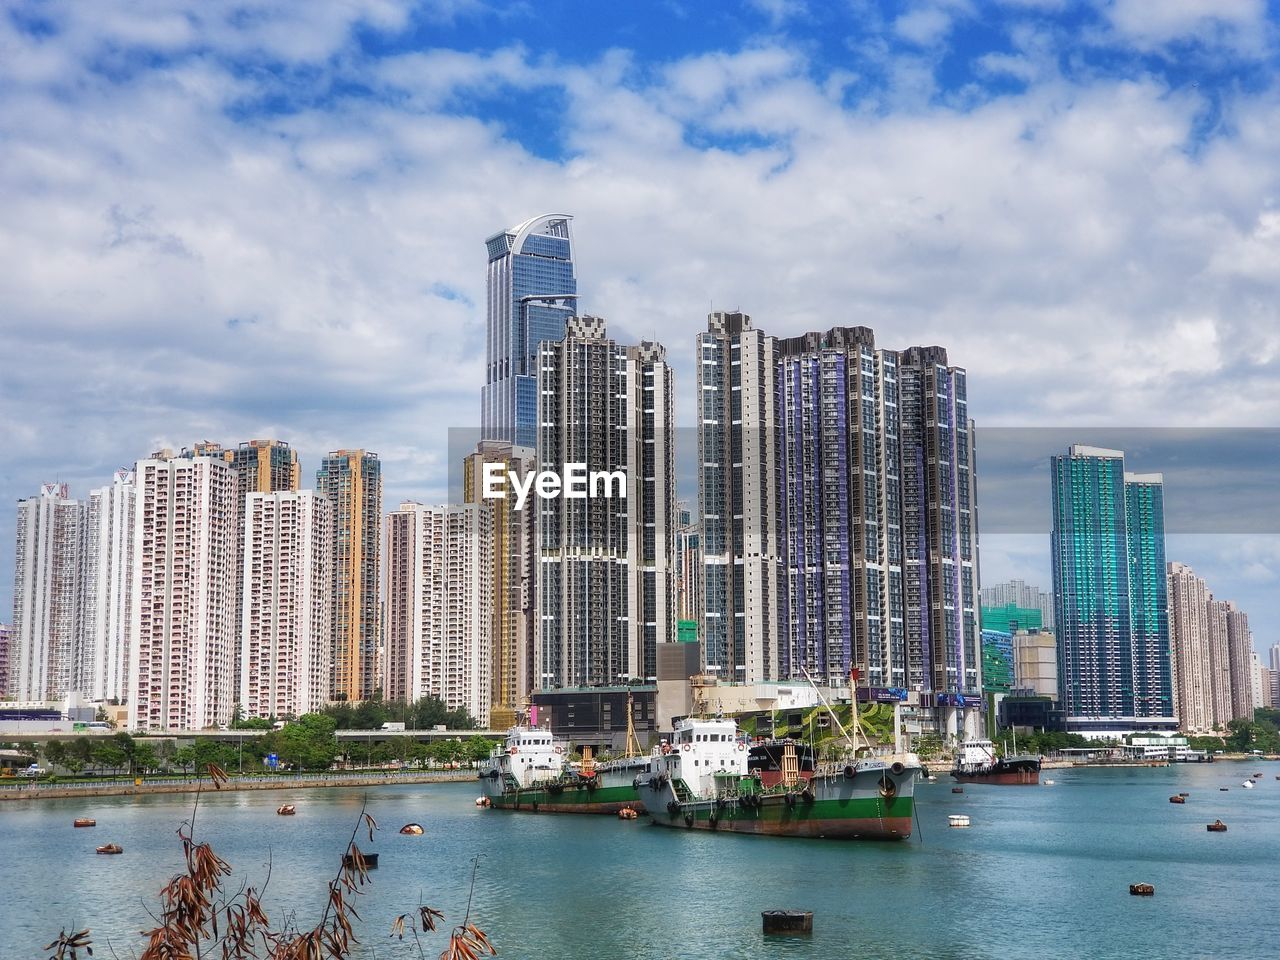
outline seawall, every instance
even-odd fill
[[[473,781],[477,774],[470,770],[399,773],[344,775],[324,775],[288,777],[234,777],[220,786],[222,791],[283,790],[306,788],[373,786]],[[100,783],[58,784],[0,784],[0,801],[79,798],[182,793],[213,789],[207,778],[180,780],[143,781],[140,785],[131,780],[119,780]]]

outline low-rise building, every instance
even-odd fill
[[[587,746],[591,747],[598,757],[602,752],[617,755],[627,750],[627,716],[629,703],[634,727],[641,751],[647,751],[652,744],[656,730],[656,706],[657,686],[653,684],[638,684],[629,686],[559,688],[541,691],[533,695],[533,710],[530,719],[535,726],[549,727],[555,736],[567,740],[576,752]]]

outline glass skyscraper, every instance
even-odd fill
[[[567,318],[575,313],[577,288],[572,246],[571,217],[562,213],[537,217],[487,238],[487,340],[485,384],[482,389],[482,439],[503,441],[533,448],[537,435],[537,359],[540,342],[560,342],[565,336]]]
[[[1055,616],[1059,632],[1059,696],[1071,731],[1088,732],[1174,726],[1164,535],[1162,475],[1125,473],[1122,452],[1074,444],[1068,454],[1052,457],[1053,528],[1051,547],[1055,592]]]

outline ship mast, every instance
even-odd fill
[[[627,737],[625,757],[629,759],[638,756],[640,752],[639,744],[634,725],[633,700],[632,692],[629,690],[627,696]]]
[[[805,678],[810,684],[831,717],[840,733],[848,743],[851,749],[856,752],[858,748],[855,742],[841,722],[839,718],[805,667],[801,664],[800,668]],[[855,691],[852,700],[852,715],[856,729],[865,742],[866,736],[861,732],[858,720],[858,711]]]

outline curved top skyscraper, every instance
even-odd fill
[[[487,238],[487,338],[486,377],[482,392],[481,425],[484,439],[510,442],[520,446],[534,447],[537,429],[537,359],[539,342],[564,340],[567,318],[575,314],[577,293],[570,215],[547,213]]]

